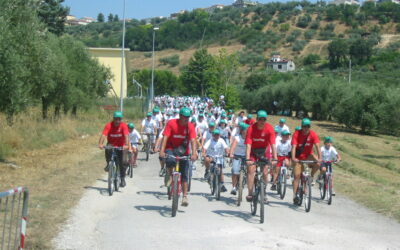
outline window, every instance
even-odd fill
[[[278,65],[278,69],[282,69],[282,65]]]

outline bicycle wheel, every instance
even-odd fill
[[[243,195],[244,179],[244,171],[241,170],[240,172],[238,186],[238,199],[237,204],[239,207],[242,201]]]
[[[326,195],[326,183],[325,176],[326,175],[322,176],[322,183],[319,184],[319,188],[320,192],[321,200],[324,200]]]
[[[150,147],[150,143],[149,141],[146,145],[146,159],[144,160],[148,161],[149,159]]]
[[[114,181],[115,191],[117,192],[119,191],[120,179],[120,174],[119,167],[115,165],[114,166],[114,174],[113,172],[114,178],[113,176]]]
[[[304,184],[304,199],[305,211],[308,212],[310,211],[311,207],[311,180],[309,177],[306,182]]]
[[[332,177],[329,175],[327,179],[327,193],[328,205],[331,205],[332,203]]]
[[[215,175],[214,174],[215,186],[215,190],[216,200],[220,200],[221,187],[220,180],[220,173],[219,173]]]
[[[175,217],[178,207],[179,196],[178,195],[178,189],[179,179],[178,181],[179,175],[174,175],[173,177],[172,200],[172,217]]]
[[[254,216],[256,214],[257,210],[258,197],[259,191],[257,183],[257,179],[255,179],[254,184],[253,199],[251,203],[251,214]]]
[[[282,199],[284,199],[286,193],[287,181],[286,174],[287,176],[286,170],[283,170],[280,176],[280,187],[279,192],[281,200]]]
[[[300,206],[302,205],[303,197],[303,188],[301,184],[300,184],[297,191],[297,194],[299,198],[297,205]]]
[[[265,189],[264,182],[262,181],[260,181],[259,190],[259,196],[260,212],[260,223],[264,223],[264,219],[265,213],[264,209],[265,197]]]
[[[112,196],[114,191],[113,173],[114,170],[113,163],[111,160],[108,165],[108,191],[110,196]]]

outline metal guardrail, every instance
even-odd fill
[[[29,192],[27,188],[20,187],[4,192],[0,192],[0,250],[13,250],[17,249],[22,250],[25,248],[26,229],[27,222],[28,210]]]

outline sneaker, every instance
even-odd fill
[[[299,201],[299,197],[297,196],[293,199],[293,203],[296,205],[298,205]]]
[[[269,204],[269,202],[267,196],[265,196],[264,199],[264,204]]]
[[[231,192],[232,195],[236,195],[237,193],[236,187],[234,187]]]
[[[314,186],[315,185],[315,181],[311,176],[311,185]]]
[[[108,163],[104,169],[105,172],[108,172],[109,170],[109,168]]]
[[[227,191],[226,187],[222,184],[221,188],[221,192],[226,192]]]
[[[163,177],[165,173],[165,169],[163,168],[161,168],[159,174],[160,177]]]
[[[189,204],[187,196],[184,196],[182,200],[182,204],[180,205],[187,207]]]
[[[273,184],[270,189],[270,190],[275,191],[277,190],[276,184]]]
[[[332,190],[332,196],[335,196],[336,194],[334,190]]]
[[[120,188],[121,187],[125,187],[126,185],[125,178],[121,178]]]

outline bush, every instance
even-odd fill
[[[319,55],[317,54],[310,54],[306,56],[303,60],[303,64],[306,65],[310,65],[317,64],[321,59]]]
[[[298,52],[302,51],[307,43],[307,41],[303,40],[296,40],[293,45],[292,50]]]
[[[307,13],[306,15],[299,17],[298,21],[296,25],[301,28],[307,28],[307,27],[311,21],[311,16],[308,14]]]
[[[180,61],[180,59],[179,55],[176,54],[174,55],[162,58],[159,59],[160,63],[164,65],[169,65],[170,67],[174,67],[178,65],[179,65]]]
[[[313,29],[318,29],[320,25],[320,22],[319,21],[315,21],[311,23],[310,28]]]
[[[290,26],[290,24],[286,23],[285,24],[281,24],[279,30],[282,32],[287,32],[289,30]]]
[[[316,32],[313,30],[308,30],[304,32],[304,38],[307,40],[311,40],[314,36]]]
[[[152,57],[152,52],[144,52],[143,56],[144,54],[144,57],[148,58]]]

